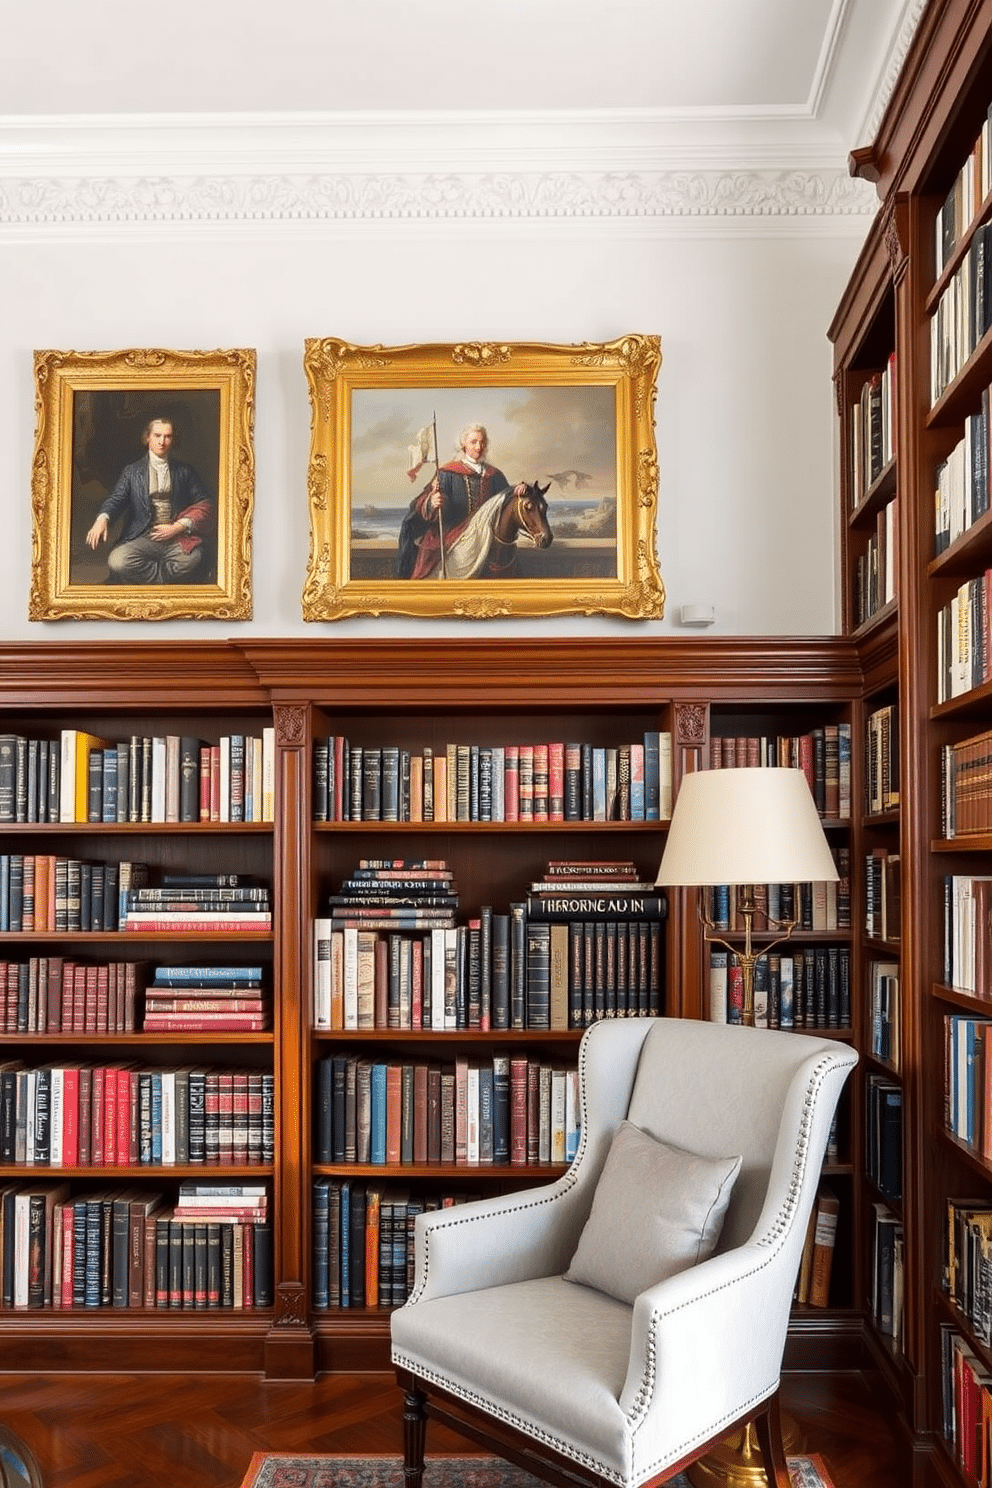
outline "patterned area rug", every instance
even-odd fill
[[[396,1457],[310,1457],[281,1454],[257,1453],[253,1458],[241,1488],[403,1488],[402,1462]],[[429,1458],[425,1467],[424,1488],[543,1488],[535,1478],[510,1464],[491,1458],[452,1457]],[[788,1460],[794,1488],[834,1488],[820,1456],[794,1456]],[[689,1488],[688,1480],[682,1474],[671,1482],[670,1488]]]

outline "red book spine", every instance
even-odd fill
[[[246,1309],[254,1307],[254,1225],[247,1222],[243,1227],[243,1304]]]
[[[79,1070],[75,1068],[65,1068],[63,1076],[62,1162],[62,1167],[77,1167],[79,1160]]]
[[[85,1014],[86,1010],[86,967],[81,965],[74,965],[73,970],[72,1027],[73,1032],[86,1032]]]
[[[62,1247],[61,1270],[59,1282],[60,1307],[71,1308],[73,1304],[74,1227],[74,1206],[70,1201],[62,1206],[61,1216],[62,1228]]]
[[[119,1069],[116,1073],[116,1165],[129,1165],[131,1161],[131,1082],[132,1072],[128,1069]]]
[[[105,1069],[96,1066],[92,1071],[92,1092],[90,1104],[91,1119],[90,1124],[90,1161],[93,1166],[102,1166],[105,1159],[104,1127],[105,1123],[104,1089],[105,1085]]]
[[[386,1165],[400,1164],[401,1159],[402,1103],[402,1065],[391,1063],[386,1068]]]
[[[117,1166],[117,1081],[118,1071],[111,1066],[104,1071],[103,1102],[103,1162],[105,1166]]]
[[[199,762],[199,816],[201,821],[209,821],[211,808],[211,753],[210,746],[204,745],[200,747]]]
[[[527,1159],[527,1074],[528,1062],[526,1058],[512,1058],[511,1064],[510,1109],[510,1165],[526,1165]]]
[[[213,745],[210,750],[210,821],[215,822],[220,821],[221,771],[220,767],[221,753],[219,745]]]
[[[423,941],[419,938],[415,938],[411,946],[411,1026],[413,1030],[419,1030],[423,1028]]]
[[[236,1164],[248,1164],[248,1105],[249,1097],[247,1072],[234,1072],[232,1082],[233,1087],[232,1094],[233,1111],[232,1122],[232,1146],[231,1159]]]
[[[110,1021],[109,993],[110,985],[110,970],[108,965],[104,964],[95,968],[96,992],[96,1006],[97,1032],[111,1032],[116,1030]]]
[[[565,748],[564,741],[551,741],[548,746],[548,814],[550,821],[564,821],[565,773]]]
[[[105,1022],[102,1026],[99,1021],[98,982],[98,968],[94,965],[87,965],[84,969],[84,1031],[88,1033],[92,1032],[105,1031]]]

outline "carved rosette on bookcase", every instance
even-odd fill
[[[992,718],[986,637],[992,529],[989,513],[989,390],[992,383],[992,116],[992,0],[951,0],[926,9],[873,144],[852,157],[852,170],[876,182],[882,205],[832,327],[836,367],[849,392],[888,347],[894,325],[896,450],[898,463],[897,585],[893,636],[874,633],[874,617],[854,631],[866,676],[861,723],[866,734],[867,800],[855,843],[867,923],[859,954],[866,986],[863,1078],[867,1164],[859,1243],[867,1259],[865,1302],[874,1350],[912,1428],[929,1436],[919,1461],[925,1485],[973,1482],[988,1472],[976,1453],[992,1418],[988,1237],[992,1231],[991,1060],[984,1055],[989,1006],[987,882],[992,871],[992,834],[981,816],[983,756]],[[898,713],[899,800],[886,803],[885,780],[871,777],[878,728],[891,708]],[[842,533],[855,523],[849,492],[842,484]],[[854,538],[845,558],[846,593],[854,593]],[[880,883],[884,898],[873,904],[870,892]]]

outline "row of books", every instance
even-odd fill
[[[40,956],[23,962],[0,961],[0,1033],[135,1033],[140,1025],[140,991],[147,971],[143,962],[126,961],[83,963],[59,957]]]
[[[829,1184],[821,1182],[810,1215],[793,1299],[802,1305],[823,1308],[829,1306],[831,1280],[840,1206],[838,1195]]]
[[[941,747],[941,823],[943,836],[949,839],[992,832],[992,729],[958,742]]]
[[[315,1150],[317,1163],[355,1163],[388,1166],[450,1163],[463,1166],[561,1164],[571,1161],[578,1149],[579,1121],[577,1069],[501,1052],[484,1061],[460,1057],[451,1063],[382,1061],[339,1053],[319,1060],[316,1069]]]
[[[935,273],[939,277],[952,255],[957,244],[963,239],[971,225],[977,218],[992,187],[992,108],[990,108],[966,158],[960,168],[935,220]]]
[[[873,961],[868,965],[868,984],[870,1051],[873,1056],[898,1068],[900,1064],[901,1034],[901,1016],[899,986],[900,965],[896,961]]]
[[[988,1444],[992,1438],[992,1372],[967,1339],[950,1323],[940,1323],[942,1396],[942,1429],[945,1440],[967,1482],[977,1484],[979,1488],[989,1488],[992,1483],[992,1464]]]
[[[890,703],[877,708],[867,717],[865,725],[865,810],[867,814],[878,814],[896,809],[900,802],[899,725],[899,712],[897,703]]]
[[[992,222],[987,222],[975,230],[967,252],[941,294],[930,322],[931,404],[935,403],[961,370],[992,324]]]
[[[438,749],[425,745],[420,753],[395,745],[361,745],[336,734],[314,744],[314,819],[318,821],[495,821],[668,820],[672,804],[672,739],[669,731],[649,730],[640,740],[615,746],[559,741],[502,744],[450,743]]]
[[[22,962],[0,961],[0,1033],[52,1034],[57,1033],[108,1034],[142,1031],[204,1032],[257,1031],[270,1026],[271,1008],[261,965],[155,965],[150,972],[146,962],[77,962],[66,958],[40,956]]]
[[[891,1200],[900,1200],[902,1193],[902,1136],[903,1114],[902,1088],[897,1082],[879,1074],[870,1073],[866,1083],[866,1175],[884,1197]]]
[[[633,862],[552,860],[541,878],[531,882],[526,900],[514,902],[504,914],[487,905],[463,927],[454,924],[457,893],[450,867],[442,860],[363,860],[326,904],[330,914],[316,918],[314,930],[314,1022],[317,1029],[429,1028],[434,1030],[583,1027],[600,1016],[646,1014],[659,1010],[662,978],[660,923],[668,906],[651,884],[640,881]]]
[[[992,656],[989,645],[990,585],[992,581],[992,569],[986,569],[983,573],[962,583],[949,602],[936,613],[936,680],[937,702],[942,703],[961,696],[989,681],[992,676]]]
[[[585,1028],[605,1017],[658,1016],[663,998],[663,951],[660,920],[620,920],[556,923],[527,921],[524,905],[511,905],[509,914],[493,913],[489,906],[465,925],[427,932],[334,930],[328,920],[315,921],[314,1026],[317,1030],[392,1029],[434,1031]]]
[[[17,1058],[0,1063],[0,1163],[52,1168],[205,1165],[257,1165],[274,1162],[274,1082],[272,1072],[195,1067],[143,1069],[131,1064],[56,1063],[28,1069]]]
[[[9,733],[0,734],[0,823],[63,822],[137,823],[194,822],[266,822],[274,820],[275,728],[268,726],[257,736],[241,733],[221,736],[215,744],[190,736],[139,736],[113,742],[81,729],[64,729],[57,740],[35,739]]]
[[[0,853],[0,932],[116,932],[121,926],[131,888],[148,880],[148,864],[137,862],[94,862],[48,854]]]
[[[315,1178],[312,1191],[313,1271],[313,1308],[318,1309],[400,1306],[406,1300],[413,1286],[415,1218],[420,1213],[464,1202],[473,1195],[458,1194],[421,1196],[399,1187],[356,1182],[347,1178]]]
[[[758,884],[750,887],[757,907],[752,928],[761,933],[780,923],[795,922],[795,928],[803,932],[820,933],[848,929],[851,923],[850,880],[850,851],[846,846],[830,849],[839,874],[837,881],[798,884],[784,883]],[[705,908],[714,929],[735,933],[744,931],[745,922],[740,910],[741,887],[736,885],[714,885],[706,890]]]
[[[876,1201],[872,1208],[871,1261],[869,1300],[871,1313],[875,1326],[881,1334],[891,1339],[895,1346],[900,1347],[904,1336],[904,1282],[905,1266],[904,1227],[902,1222],[886,1203]]]
[[[989,510],[990,502],[989,442],[992,431],[990,424],[990,400],[992,388],[983,389],[981,411],[966,416],[964,435],[947,457],[935,467],[935,555],[939,556],[964,532]]]
[[[842,945],[785,950],[776,949],[760,956],[754,967],[754,1025],[788,1030],[803,1029],[849,1028],[851,1024],[850,975],[850,950]],[[742,1018],[744,994],[742,969],[735,954],[719,946],[710,947],[709,984],[709,1019],[714,1022],[739,1023]]]
[[[992,1001],[992,957],[989,939],[992,910],[992,879],[985,876],[959,875],[945,875],[943,882],[944,922],[943,980],[946,985]]]
[[[968,1321],[977,1341],[992,1346],[992,1208],[975,1200],[949,1197],[944,1235],[943,1278],[944,1292]]]
[[[212,1188],[195,1184],[181,1185],[177,1203],[169,1204],[162,1194],[131,1188],[111,1188],[73,1194],[68,1183],[0,1188],[0,1300],[5,1309],[68,1309],[72,1308],[240,1310],[273,1305],[273,1245],[265,1188]]]
[[[896,520],[897,510],[895,501],[888,501],[876,514],[874,531],[868,535],[864,550],[856,555],[854,562],[853,614],[856,627],[863,624],[896,597]]]
[[[858,508],[875,482],[895,455],[895,412],[894,401],[896,357],[894,351],[887,360],[885,367],[868,374],[862,386],[850,420],[851,437],[850,500],[852,512]]]
[[[849,819],[851,811],[851,727],[847,722],[821,726],[800,735],[714,735],[709,739],[709,768],[785,767],[802,769],[820,815],[829,819]]]
[[[901,937],[901,855],[884,847],[876,847],[866,854],[863,860],[865,876],[865,903],[864,925],[866,935],[873,939],[897,943]]]
[[[961,1013],[944,1016],[944,1116],[947,1129],[986,1158],[992,1158],[992,1034],[992,1018]]]

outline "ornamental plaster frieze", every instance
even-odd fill
[[[0,175],[0,229],[114,226],[130,224],[201,225],[268,223],[422,222],[560,220],[761,219],[868,218],[878,207],[875,191],[843,170],[789,169],[749,170],[594,171],[390,172],[98,175]]]

